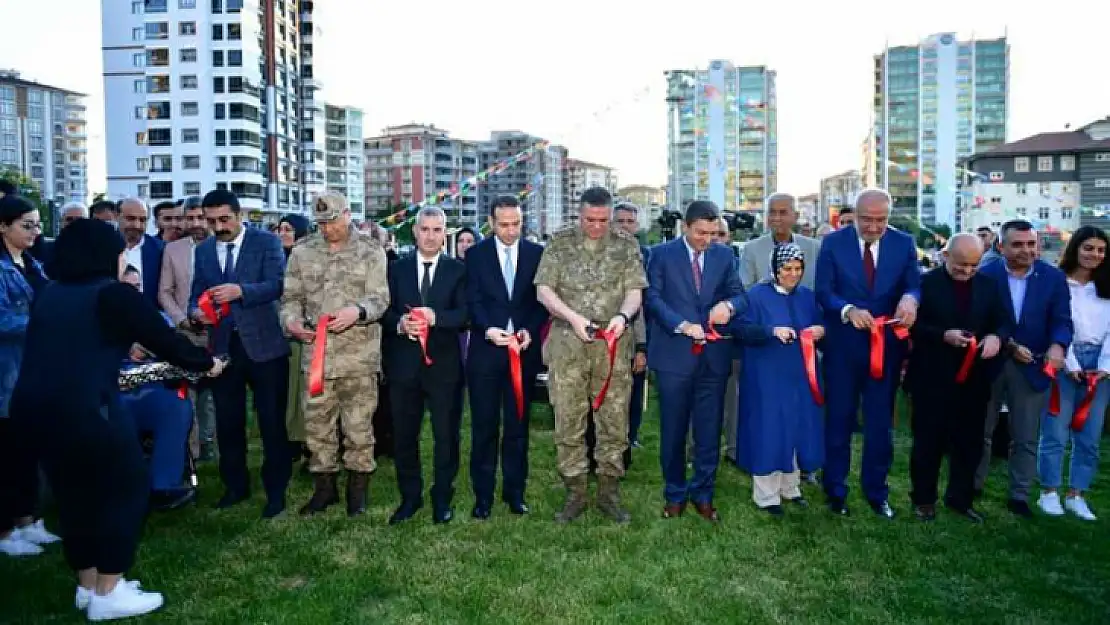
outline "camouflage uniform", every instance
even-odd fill
[[[348,486],[348,507],[352,515],[361,511],[352,509],[352,497],[364,499],[366,477],[376,468],[373,452],[372,416],[376,408],[378,388],[377,378],[381,368],[381,328],[379,320],[389,304],[386,256],[380,243],[351,226],[348,239],[338,251],[332,251],[322,234],[316,233],[293,248],[286,269],[281,311],[282,325],[298,319],[312,330],[320,316],[353,305],[360,306],[366,315],[342,333],[327,333],[323,393],[315,397],[303,393],[306,443],[311,453],[309,469],[317,477],[316,494],[301,513],[321,511],[336,500],[335,479],[338,472],[339,434],[337,430],[341,426],[344,437],[343,465],[352,474]],[[347,209],[346,199],[340,194],[326,193],[316,200],[314,216],[319,222],[337,218]],[[305,345],[300,369],[307,376],[314,349],[314,345]]]
[[[557,232],[548,243],[536,274],[535,285],[550,287],[568,307],[603,329],[617,315],[628,291],[646,288],[647,282],[636,238],[613,230],[599,241],[589,241],[577,226]],[[544,358],[549,367],[549,392],[556,419],[555,439],[559,472],[568,486],[568,506],[582,504],[589,465],[585,437],[591,402],[603,385],[609,367],[606,347],[604,341],[582,342],[567,322],[555,318],[544,347]],[[598,505],[607,513],[616,511],[619,496],[616,491],[619,478],[624,475],[623,454],[628,444],[628,406],[632,383],[631,364],[634,348],[633,328],[628,327],[619,341],[610,384],[602,406],[594,415],[597,434],[595,456],[599,478]],[[560,520],[569,520],[582,511],[570,513],[565,506]],[[612,495],[613,501],[602,501]]]

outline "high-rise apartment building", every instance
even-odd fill
[[[368,216],[401,204],[407,205],[424,202],[429,196],[446,193],[449,197],[440,204],[453,225],[477,226],[479,189],[472,184],[463,189],[462,183],[477,174],[479,170],[478,143],[451,138],[448,132],[431,125],[410,124],[385,128],[380,136],[368,138],[363,141],[365,201]]]
[[[363,112],[360,108],[335,106],[328,104],[325,108],[326,127],[325,134],[326,139],[325,154],[326,187],[328,191],[338,192],[346,196],[353,216],[360,220],[365,217],[364,208],[365,181],[363,147]]]
[[[302,210],[308,199],[303,192],[301,167],[302,107],[298,95],[302,93],[303,43],[311,43],[311,2],[304,0],[136,0],[129,2],[102,0],[102,15],[108,187],[108,197],[138,196],[154,202],[199,194],[218,187],[235,191],[251,222],[272,222],[283,212]]]
[[[87,182],[87,135],[84,99],[83,94],[22,79],[16,70],[0,70],[0,169],[15,169],[36,183],[43,199],[61,204],[71,201],[86,202],[88,193]]]
[[[965,173],[958,170],[957,161],[977,152],[982,152],[1005,142],[1008,128],[1009,50],[1007,39],[959,41],[953,32],[931,35],[918,45],[891,47],[874,57],[874,142],[877,182],[891,193],[894,203],[891,213],[927,224],[945,224],[955,228],[958,203],[957,187]]]
[[[765,66],[738,67],[727,61],[713,59],[707,69],[669,71],[665,74],[668,86],[668,198],[671,209],[682,211],[690,201],[701,199],[714,201],[722,210],[762,210],[765,198],[777,190],[777,114],[776,73]]]
[[[326,128],[325,102],[321,96],[322,84],[315,76],[313,0],[300,0],[300,27],[300,72],[299,93],[301,114],[300,119],[300,176],[301,195],[306,206],[314,198],[325,191],[327,174],[325,153],[326,143],[325,137]]]
[[[820,198],[816,218],[816,224],[831,222],[831,218],[839,215],[843,208],[853,206],[856,199],[863,186],[860,171],[850,170],[839,174],[822,179],[820,183]]]
[[[480,218],[488,217],[493,200],[500,195],[513,195],[521,199],[527,232],[538,237],[544,237],[561,228],[567,220],[564,196],[563,176],[568,153],[565,147],[550,144],[544,139],[516,130],[491,132],[490,140],[479,145],[480,169],[484,171],[531,148],[529,156],[498,173],[490,174],[481,189],[480,200]]]
[[[577,221],[579,199],[583,191],[592,187],[601,187],[606,189],[616,196],[618,187],[618,173],[614,168],[573,158],[566,158],[563,179],[563,191],[564,220]]]

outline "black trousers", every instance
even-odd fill
[[[390,396],[389,385],[384,375],[380,375],[378,387],[378,403],[372,419],[372,424],[375,441],[374,454],[376,458],[385,457],[392,457],[394,453],[394,446],[392,404]]]
[[[230,363],[221,375],[213,380],[213,391],[216,413],[220,476],[228,491],[240,494],[250,493],[250,479],[247,464],[247,387],[252,391],[255,414],[263,445],[262,481],[268,500],[282,501],[291,476],[292,461],[285,423],[288,382],[288,358],[282,357],[264,362],[252,362],[247,355],[236,332],[229,342]]]
[[[945,495],[945,504],[957,510],[965,510],[972,505],[975,473],[981,457],[986,408],[990,395],[989,385],[985,379],[973,377],[962,385],[949,384],[915,392],[911,394],[913,442],[910,461],[911,499],[914,505],[931,505],[936,504],[940,466],[945,453],[949,458],[949,477]]]
[[[393,418],[394,457],[399,489],[403,502],[423,502],[423,482],[419,447],[425,407],[429,410],[433,432],[434,478],[431,494],[433,505],[439,508],[449,507],[454,493],[454,483],[460,464],[461,398],[461,379],[449,380],[435,377],[425,368],[416,378],[403,380],[392,378],[389,383]]]
[[[508,502],[523,502],[528,474],[529,414],[535,383],[535,370],[523,374],[524,418],[520,418],[506,360],[505,367],[486,376],[471,375],[468,379],[468,392],[472,419],[470,475],[476,502],[489,506],[493,501],[500,444],[500,454],[502,474],[502,500]]]
[[[38,464],[31,445],[32,440],[25,434],[16,422],[9,418],[0,418],[0,535],[14,528],[16,519],[35,515],[39,491]]]

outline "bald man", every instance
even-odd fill
[[[921,301],[916,322],[911,329],[913,344],[905,386],[911,395],[913,444],[910,469],[915,516],[924,522],[935,519],[939,470],[945,450],[949,455],[949,476],[944,502],[948,509],[974,523],[983,523],[983,516],[972,507],[975,471],[982,452],[982,433],[994,375],[997,370],[989,361],[996,357],[1011,331],[1000,291],[989,277],[976,274],[984,250],[980,240],[972,234],[960,233],[951,238],[943,253],[944,264],[924,274],[921,280]]]

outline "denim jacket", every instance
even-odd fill
[[[20,370],[25,338],[34,291],[6,251],[0,251],[0,418],[7,418],[9,403]],[[30,270],[38,273],[45,282],[45,278],[41,264],[28,254],[24,254],[24,262],[30,263]]]

